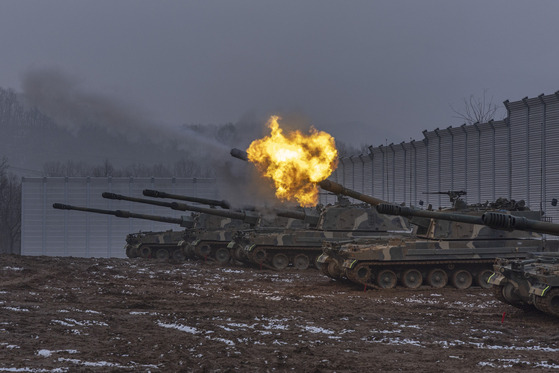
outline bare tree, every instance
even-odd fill
[[[493,103],[493,98],[487,98],[487,90],[485,88],[481,97],[477,97],[472,94],[467,98],[463,98],[463,108],[459,110],[450,105],[451,108],[456,115],[453,117],[463,120],[466,124],[485,123],[495,119],[496,114],[500,108],[497,105]]]

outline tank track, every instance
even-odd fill
[[[554,288],[556,289],[552,289],[543,297],[536,296],[534,300],[534,304],[537,309],[545,313],[555,317],[559,317],[559,288]]]
[[[507,304],[524,311],[528,311],[533,310],[534,306],[524,302],[520,301],[515,301],[508,299],[504,296],[504,286],[500,285],[496,286],[493,286],[493,291],[495,298],[503,303]]]
[[[425,283],[433,288],[440,288],[450,284],[459,289],[469,288],[474,283],[484,288],[490,288],[487,279],[492,273],[493,259],[481,259],[479,260],[466,260],[456,261],[452,260],[426,261],[361,262],[350,269],[345,269],[344,274],[347,279],[359,285],[367,286],[368,288],[383,289],[395,287],[398,283],[407,288],[417,288]],[[331,263],[336,262],[331,260],[323,271],[330,277],[335,278],[329,269]]]
[[[316,258],[322,254],[322,247],[274,246],[257,246],[251,250],[246,259],[247,263],[254,266],[278,270],[282,270],[288,267],[292,267],[301,270],[309,268],[318,268],[316,265]]]

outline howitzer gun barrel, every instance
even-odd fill
[[[315,215],[309,214],[303,211],[299,211],[284,209],[275,208],[274,211],[277,215],[282,217],[291,218],[304,221],[308,223],[313,226],[318,226],[319,216]]]
[[[347,188],[335,182],[328,180],[324,180],[317,183],[322,189],[326,190],[335,194],[339,194],[347,196],[356,199],[374,206],[384,203],[389,203],[385,201],[371,196],[363,194],[353,190]]]
[[[230,152],[231,156],[232,156],[239,159],[244,161],[248,161],[248,156],[247,152],[237,148],[233,148]]]
[[[420,210],[413,209],[408,207],[400,206],[392,204],[383,203],[376,206],[377,211],[382,214],[403,216],[408,217],[420,217],[452,221],[472,224],[485,225],[481,217],[482,216],[474,216],[463,214],[442,212],[438,211]]]
[[[134,202],[142,203],[166,207],[176,210],[183,211],[191,211],[224,217],[243,221],[253,225],[258,223],[259,216],[243,211],[233,211],[199,207],[176,202],[165,202],[139,198],[125,196],[112,193],[105,192],[101,195],[105,198],[120,200],[126,200]]]
[[[220,207],[224,209],[230,209],[230,205],[227,201],[223,200],[216,200],[197,197],[193,197],[189,196],[174,194],[164,192],[155,190],[145,189],[143,191],[143,195],[149,197],[182,200],[184,201],[198,203],[213,206]]]
[[[58,203],[54,203],[53,208],[57,209],[68,210],[72,210],[95,213],[101,214],[112,215],[121,218],[134,218],[154,221],[170,223],[179,225],[186,228],[192,228],[193,222],[187,219],[183,218],[177,218],[135,213],[123,210],[108,210],[75,206],[64,204]]]
[[[488,212],[482,215],[482,219],[485,225],[495,229],[510,230],[518,230],[534,232],[544,234],[559,235],[559,224],[529,219],[523,217],[500,213],[492,212]]]
[[[323,189],[338,195],[345,195],[369,204],[375,206],[381,203],[389,203],[385,201],[371,196],[366,195],[350,189],[346,188],[340,184],[329,180],[324,180],[316,184]],[[244,151],[237,148],[233,148],[230,153],[234,157],[240,159],[244,161],[248,161],[248,154]]]

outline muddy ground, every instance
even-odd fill
[[[239,267],[225,267],[203,262],[170,263],[135,259],[91,259],[81,258],[0,256],[0,371],[45,372],[93,371],[97,372],[246,371],[348,372],[353,371],[440,371],[445,372],[536,368],[552,371],[559,370],[559,320],[536,312],[525,312],[500,303],[493,298],[491,291],[478,288],[460,291],[450,288],[439,290],[424,288],[412,291],[401,288],[386,291],[361,289],[349,284],[330,280],[315,270],[277,272]]]

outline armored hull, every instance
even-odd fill
[[[538,239],[506,238],[497,239],[479,239],[471,240],[455,239],[435,240],[410,237],[395,237],[391,239],[370,240],[339,244],[325,243],[324,252],[318,261],[323,263],[322,271],[331,278],[346,278],[353,282],[370,287],[391,288],[399,284],[408,288],[416,288],[424,284],[437,288],[443,287],[450,283],[456,288],[465,289],[473,284],[488,288],[487,280],[492,273],[492,265],[497,257],[510,258],[519,258],[526,257],[530,251],[542,250],[542,241]]]
[[[493,287],[496,298],[503,302],[521,309],[528,309],[535,308],[552,316],[559,317],[559,254],[555,253],[532,253],[529,257],[524,260],[515,260],[501,259],[497,260],[494,266],[494,274],[490,277],[489,282]]]
[[[132,233],[127,235],[125,249],[127,257],[132,258],[138,258],[136,257],[147,258],[168,259],[170,258],[181,261],[185,259],[182,248],[178,244],[184,239],[185,231],[179,231],[167,230],[169,231],[157,232],[144,232]]]
[[[296,229],[261,228],[238,232],[234,239],[229,246],[233,251],[235,258],[255,266],[271,268],[281,270],[291,266],[298,269],[305,269],[309,267],[319,266],[317,259],[323,252],[322,247],[324,242],[336,242],[345,241],[359,237],[380,237],[390,235],[389,231],[404,231],[409,229],[406,219],[398,218],[391,218],[380,214],[373,208],[365,204],[350,205],[346,200],[335,205],[326,206],[322,210],[316,226],[312,228]]]
[[[398,216],[406,216],[415,227],[413,235],[408,237],[401,236],[388,239],[357,240],[343,243],[325,243],[324,252],[318,260],[322,265],[322,271],[330,277],[338,279],[345,278],[361,285],[380,288],[392,288],[399,284],[408,288],[416,288],[424,284],[437,288],[443,287],[450,283],[456,288],[465,289],[474,284],[484,287],[490,287],[487,281],[493,271],[493,262],[498,258],[526,258],[529,252],[546,250],[540,234],[518,230],[510,231],[490,228],[483,221],[481,216],[488,212],[508,210],[507,214],[513,214],[519,218],[540,219],[540,212],[530,211],[524,205],[522,201],[518,202],[501,199],[491,204],[468,205],[459,197],[466,193],[462,191],[443,193],[449,195],[452,207],[436,211],[416,209],[387,204],[371,197],[365,196],[328,181],[321,183],[321,187],[348,195],[375,205],[380,213]]]

